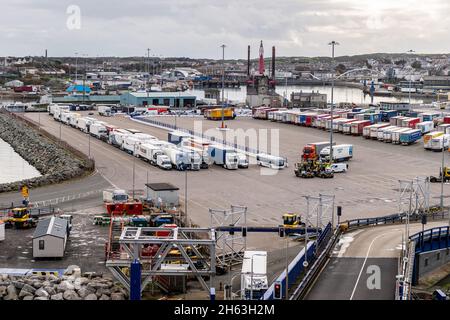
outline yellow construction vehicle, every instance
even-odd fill
[[[443,169],[444,175],[444,182],[450,181],[450,168],[448,167],[444,167],[444,171]],[[439,177],[434,176],[430,176],[430,182],[433,183],[442,182],[442,170],[439,174]]]
[[[31,214],[28,208],[24,207],[19,207],[21,208],[14,208],[8,213],[8,217],[6,221],[6,227],[14,227],[18,229],[32,228],[36,226],[37,220],[31,216]]]
[[[306,225],[301,221],[301,217],[296,214],[292,213],[288,213],[283,215],[283,227],[286,228],[293,228]]]

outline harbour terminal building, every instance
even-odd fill
[[[166,92],[128,92],[120,96],[120,103],[123,105],[127,105],[146,106],[148,105],[165,106],[177,108],[194,108],[196,105],[196,96],[188,95],[182,92],[178,93]]]

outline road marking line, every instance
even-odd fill
[[[354,295],[363,271],[369,255],[372,246],[377,239],[389,233],[396,231],[396,232],[400,230],[401,229],[396,229],[379,235],[374,238],[369,246],[365,259],[360,271],[356,282],[349,300],[353,300]]]

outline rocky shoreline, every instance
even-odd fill
[[[59,278],[53,275],[32,275],[23,277],[19,277],[4,275],[0,275],[0,300],[124,300],[128,298],[128,292],[118,283],[114,282],[111,276],[88,272],[82,274],[81,269],[77,266],[69,266],[65,271],[63,276]]]
[[[0,193],[4,192],[17,191],[21,185],[26,184],[31,188],[62,182],[74,178],[82,176],[93,169],[93,165],[86,160],[80,158],[37,131],[23,121],[8,113],[4,112],[0,112],[0,138],[6,142],[23,158],[40,172],[42,176],[34,178],[11,183],[0,184]]]

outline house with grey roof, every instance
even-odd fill
[[[65,250],[69,231],[68,221],[57,217],[52,217],[47,219],[39,221],[39,222],[33,235],[33,258],[63,258]]]

